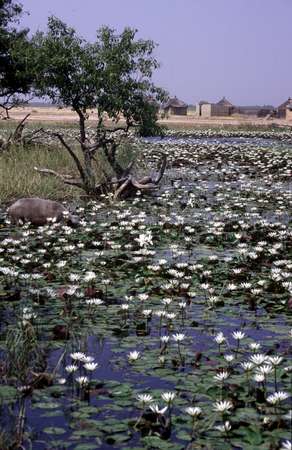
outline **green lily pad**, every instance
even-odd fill
[[[48,434],[59,435],[66,433],[66,430],[64,428],[56,427],[47,427],[43,429],[43,432]]]

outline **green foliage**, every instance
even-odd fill
[[[39,359],[37,336],[35,330],[31,324],[26,324],[19,322],[16,326],[7,333],[6,341],[7,349],[7,360],[8,374],[11,376],[18,376],[23,381],[25,381],[30,369],[34,367],[34,363]]]
[[[7,110],[20,100],[19,95],[26,95],[30,91],[33,79],[33,74],[31,70],[31,61],[32,55],[30,43],[28,37],[28,29],[17,30],[16,25],[22,12],[22,6],[12,0],[2,0],[0,3],[0,90],[1,106]]]
[[[128,126],[144,124],[150,129],[150,124],[156,124],[156,107],[149,106],[149,102],[161,102],[166,95],[163,90],[154,86],[151,81],[152,73],[158,66],[158,62],[152,55],[155,45],[151,40],[135,39],[137,30],[127,28],[118,36],[113,28],[103,27],[97,33],[96,42],[90,43],[77,35],[76,31],[55,17],[50,17],[48,21],[48,33],[38,33],[34,36],[36,85],[38,95],[48,97],[55,103],[72,107],[83,121],[89,108],[97,108],[99,120],[99,127],[103,127],[104,119],[104,113],[114,121],[118,121],[121,115],[125,118]]]

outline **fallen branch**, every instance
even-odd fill
[[[154,184],[158,184],[161,180],[164,174],[166,167],[167,162],[167,158],[166,154],[163,154],[162,152],[161,157],[162,155],[162,160],[161,164],[160,169],[157,176],[153,181]]]
[[[69,176],[63,175],[51,169],[49,169],[34,167],[35,168],[33,169],[42,174],[54,176],[62,181],[66,184],[74,186],[81,188],[83,188],[83,183],[80,181],[75,180],[73,179]]]

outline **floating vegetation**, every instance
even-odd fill
[[[205,142],[200,129],[202,142],[193,142],[185,135],[178,140],[167,139],[143,143],[148,166],[155,168],[157,150],[168,152],[168,166],[164,183],[160,190],[147,197],[138,194],[132,202],[115,202],[106,197],[76,209],[82,221],[77,229],[53,221],[36,229],[27,224],[14,229],[3,215],[0,231],[1,384],[0,388],[1,422],[0,447],[4,449],[18,448],[87,450],[116,448],[131,449],[251,449],[274,450],[291,448],[291,349],[292,345],[291,300],[292,285],[291,234],[291,151],[288,134],[282,133],[281,146],[274,142],[281,132],[238,131],[243,137],[242,142]],[[224,137],[206,129],[204,137],[235,138],[235,133],[224,131]],[[260,146],[257,139],[271,139],[271,145]],[[244,141],[253,137],[253,143]]]

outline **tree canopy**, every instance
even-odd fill
[[[28,94],[32,86],[33,76],[31,60],[32,53],[30,43],[28,37],[28,29],[20,29],[17,27],[22,13],[22,5],[11,0],[0,0],[0,106],[6,109],[8,114],[9,105],[12,105],[19,100],[19,95],[24,95]]]
[[[126,28],[119,36],[112,28],[104,27],[98,30],[95,42],[89,43],[77,34],[75,30],[55,17],[49,17],[47,33],[39,32],[34,36],[36,85],[38,95],[47,97],[56,103],[72,107],[79,116],[81,128],[81,139],[85,140],[84,124],[88,109],[97,109],[99,119],[98,126],[103,127],[104,114],[117,122],[122,114],[127,126],[142,126],[147,122],[148,129],[151,123],[155,124],[157,103],[163,100],[165,95],[164,91],[154,86],[151,80],[152,73],[158,67],[158,63],[153,54],[155,46],[154,42],[150,40],[135,39],[137,30]]]

